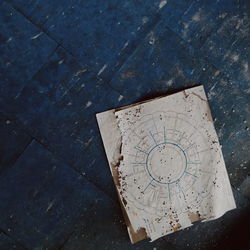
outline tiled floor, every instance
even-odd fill
[[[124,1],[112,0],[101,1],[93,0],[3,0],[0,4],[0,140],[0,249],[175,249],[237,249],[241,249],[238,244],[248,244],[244,225],[249,226],[250,199],[249,195],[250,109],[250,2],[246,0],[167,0],[128,0]],[[132,246],[128,237],[101,141],[95,117],[95,113],[199,84],[203,84],[206,90],[238,208],[215,221],[204,223],[196,223],[193,227],[165,237],[153,243],[145,241]]]

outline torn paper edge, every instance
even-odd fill
[[[121,193],[119,175],[119,166],[124,157],[121,154],[122,142],[122,138],[118,123],[116,117],[115,112],[146,103],[150,103],[152,101],[166,96],[167,95],[155,98],[150,100],[144,101],[134,104],[129,105],[119,108],[110,110],[100,113],[96,114],[96,116],[101,134],[106,154],[108,159],[109,165],[118,194],[120,205],[121,203],[122,211],[124,216],[131,242],[134,243],[149,237],[147,233],[145,228],[138,228],[136,231],[133,227],[131,223],[128,215],[125,208],[126,206],[126,202],[123,197]],[[190,95],[194,95],[201,100],[206,102],[208,107],[207,106],[208,114],[208,119],[214,126],[210,108],[207,100],[205,92],[203,87],[203,93],[196,94],[195,89],[202,87],[200,86],[184,90],[176,93],[183,93],[186,98]],[[213,218],[208,218],[204,219],[198,215],[191,214],[189,215],[191,224],[196,221],[208,221],[216,219],[222,216],[226,212],[224,212]],[[227,194],[233,197],[232,191],[231,194]],[[108,123],[107,127],[103,126]],[[229,182],[229,178],[227,181]],[[232,209],[236,208],[236,206]],[[223,161],[223,154],[222,159]]]

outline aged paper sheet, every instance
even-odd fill
[[[211,114],[203,86],[198,86],[175,94],[122,108],[110,110],[96,115],[110,168],[117,190],[132,243],[148,237],[153,241],[163,236],[190,226],[196,221],[201,220],[205,221],[218,218],[226,212],[236,207],[217,135],[215,131]]]

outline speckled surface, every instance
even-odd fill
[[[106,1],[89,1],[5,0],[0,3],[0,74],[1,78],[0,95],[0,187],[0,249],[189,249],[246,249],[250,248],[247,231],[250,224],[249,177],[249,162],[250,140],[249,136],[250,88],[250,35],[250,5],[248,0],[230,0],[208,1],[202,0]],[[128,237],[103,148],[95,117],[95,113],[175,91],[203,83],[206,91],[219,138],[237,205],[237,209],[229,212],[218,220],[205,223],[197,223],[192,227],[165,237],[152,243],[144,241],[132,246]]]

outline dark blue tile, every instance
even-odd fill
[[[170,28],[176,32],[177,31],[176,26],[179,26],[180,24],[180,20],[185,13],[189,11],[192,7],[195,0],[188,0],[184,1],[180,0],[169,0],[171,1],[167,1],[167,3],[163,9],[162,8],[161,16],[164,21],[168,26]]]
[[[19,244],[14,240],[7,235],[6,233],[1,233],[0,231],[0,249],[5,250],[12,250],[16,249],[24,250],[27,249],[23,246]]]
[[[154,242],[149,242],[149,240],[146,240],[136,243],[136,245],[131,244],[128,236],[127,231],[123,230],[123,232],[117,231],[117,224],[120,224],[119,219],[121,218],[117,217],[112,223],[105,218],[100,218],[104,223],[99,223],[93,228],[90,224],[89,230],[85,230],[81,229],[73,234],[65,244],[61,250],[67,250],[76,249],[80,250],[89,249],[87,250],[103,249],[107,250],[112,249],[131,250],[134,249],[140,250],[140,249],[144,250],[161,249],[176,249],[171,242],[167,242],[162,239],[160,239]],[[127,226],[122,225],[124,229]]]
[[[173,32],[168,27],[164,22],[160,22],[148,35],[140,45],[135,52],[126,62],[120,70],[116,74],[110,83],[113,88],[117,89],[127,98],[131,101],[134,101],[138,98],[153,92],[162,92],[185,87],[192,86],[199,83],[199,77],[203,74],[205,69],[210,67],[206,61],[198,57],[198,54]]]
[[[250,48],[249,47],[250,39],[249,37],[250,27],[249,23],[250,17],[245,13],[238,15],[232,15],[228,16],[219,29],[213,34],[208,38],[201,51],[209,60],[211,62],[218,68],[225,72],[225,73],[231,80],[235,84],[239,86],[244,90],[249,89],[250,74],[249,69]]]
[[[247,173],[247,168],[248,162],[247,153],[250,149],[248,132],[249,124],[248,113],[250,100],[247,93],[241,91],[238,85],[234,84],[218,69],[201,56],[201,54],[189,46],[174,33],[160,22],[156,27],[145,39],[135,52],[117,73],[111,82],[112,86],[117,89],[123,94],[125,101],[130,102],[144,98],[154,97],[154,93],[159,96],[171,91],[193,86],[203,84],[208,94],[209,101],[213,115],[216,121],[215,126],[220,138],[226,163],[228,170],[232,177],[231,180],[234,186],[239,187]],[[243,148],[240,152],[236,148]],[[234,157],[231,156],[234,151]]]
[[[27,14],[29,10],[30,12],[32,8],[32,6],[36,5],[36,3],[40,2],[39,0],[33,1],[35,0],[28,0],[24,1],[20,0],[7,0],[5,1],[11,4],[9,5],[11,5],[15,8],[22,10],[24,10],[23,12]]]
[[[177,11],[171,6],[170,10],[174,19],[167,15],[163,18],[170,28],[174,31],[183,39],[189,43],[193,46],[197,48],[201,47],[201,46],[210,34],[213,33],[224,20],[229,13],[236,13],[239,7],[237,0],[222,0],[216,1],[196,0],[191,1],[182,1],[178,2],[173,6],[177,5]],[[175,14],[181,9],[181,14]],[[185,11],[183,11],[184,6],[183,2],[185,2]]]
[[[58,95],[56,93],[58,92],[58,88],[47,89],[50,95],[48,95],[47,91],[39,92],[40,85],[35,85],[36,81],[31,81],[23,90],[19,97],[16,100],[15,104],[8,108],[8,111],[14,110],[11,113],[14,119],[16,119],[31,134],[43,144],[49,146],[54,153],[61,155],[65,158],[70,165],[75,161],[75,159],[77,152],[82,151],[86,142],[93,136],[94,130],[90,124],[94,122],[94,115],[92,115],[92,120],[89,113],[84,112],[84,106],[78,106],[59,104],[57,102]],[[81,137],[77,136],[81,132]]]
[[[83,152],[78,154],[77,159],[74,165],[74,168],[84,175],[92,180],[98,186],[110,195],[114,200],[118,201],[117,196],[116,190],[110,170],[106,156],[103,146],[102,141],[99,134],[92,137],[87,148]]]
[[[13,101],[12,105],[6,107],[5,111],[11,115],[13,119],[22,125],[31,135],[48,148],[56,155],[60,157],[72,167],[77,167],[78,172],[86,172],[87,177],[100,184],[100,187],[113,193],[113,186],[110,186],[111,180],[108,170],[104,171],[102,165],[98,165],[94,172],[88,164],[93,161],[94,157],[98,157],[98,150],[102,150],[102,144],[93,145],[92,140],[93,142],[99,133],[95,116],[96,113],[122,105],[124,100],[120,94],[108,86],[100,82],[93,73],[84,71],[71,56],[66,53],[63,49],[59,48],[49,60],[27,84],[17,98]],[[95,146],[94,153],[86,154],[85,150],[91,144],[92,150]],[[100,170],[100,174],[96,173]]]
[[[80,8],[82,3],[78,0],[71,1],[71,2],[64,0],[59,1],[55,0],[52,2],[48,0],[6,0],[8,2],[18,10],[34,22],[39,25],[43,25],[46,21],[52,18],[60,13],[60,14],[64,15],[65,9],[70,8]],[[167,1],[158,0],[150,1],[146,1],[140,2],[142,8],[149,8],[156,12],[160,10],[165,6]],[[113,1],[111,2],[108,8],[110,11],[114,9]],[[85,3],[86,7],[96,7],[96,5],[92,5],[90,6]],[[104,3],[97,2],[100,5]],[[133,12],[132,8],[130,12]],[[144,22],[146,20],[144,17]],[[105,7],[105,4],[102,6]]]
[[[49,34],[57,40],[78,59],[82,66],[88,70],[96,73],[101,78],[109,80],[113,73],[119,68],[129,55],[133,52],[137,45],[150,29],[158,20],[158,13],[161,9],[159,7],[160,1],[153,2],[151,1],[128,1],[124,2],[116,1],[106,1],[101,3],[98,1],[81,1],[75,0],[70,2],[63,10],[58,12],[46,22],[45,27]]]
[[[5,101],[15,97],[19,94],[20,90],[25,86],[27,82],[42,66],[56,47],[56,43],[52,40],[40,30],[27,20],[14,9],[7,4],[1,1],[0,8],[0,50],[1,58],[0,62],[1,66],[0,73],[1,80],[0,93],[1,93],[0,100],[0,105],[5,105]]]
[[[81,83],[82,76],[86,76],[89,72],[87,72],[83,69],[81,67],[72,56],[63,49],[64,48],[59,47],[55,52],[37,73],[33,76],[32,80],[37,89],[37,92],[41,93],[44,97],[48,97],[53,102],[58,102],[68,91],[71,88],[79,89],[82,86],[77,86]]]
[[[250,120],[248,115],[250,107],[250,97],[236,85],[232,84],[225,78],[220,80],[208,93],[211,108],[215,122],[215,127],[217,131],[222,148],[222,150],[231,182],[234,187],[238,188],[249,172],[249,161],[248,156],[250,148],[250,139],[249,132]]]
[[[65,6],[67,6],[68,2],[69,1],[63,0],[58,1],[40,0],[5,0],[8,2],[15,8],[26,16],[31,20],[38,25],[42,25],[43,24],[50,18],[57,13],[62,11]]]
[[[101,225],[100,220],[105,219],[111,226],[115,217],[119,216],[119,211],[117,205],[113,205],[112,200],[76,172],[70,168],[60,160],[54,158],[52,154],[39,144],[34,141],[25,151],[12,168],[5,172],[4,176],[1,177],[0,185],[2,191],[0,197],[0,210],[2,215],[0,221],[0,226],[18,241],[29,249],[41,248],[58,249],[77,228],[81,227],[87,231],[89,229],[91,237],[94,238],[94,232]],[[108,229],[112,232],[122,230],[122,227]]]
[[[5,169],[11,166],[17,159],[22,153],[31,141],[32,139],[27,133],[17,126],[14,122],[10,120],[2,114],[0,112],[0,136],[1,140],[0,151],[0,174]]]

